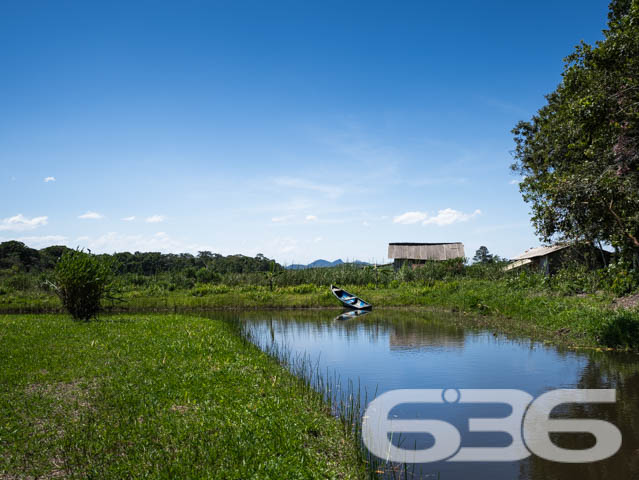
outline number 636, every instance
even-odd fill
[[[550,417],[551,411],[558,405],[570,403],[615,403],[615,389],[559,389],[546,392],[535,399],[527,392],[513,389],[400,389],[384,393],[371,402],[365,411],[362,428],[363,442],[372,454],[389,461],[405,463],[425,463],[445,460],[451,462],[508,461],[522,460],[533,453],[542,458],[556,462],[575,463],[593,462],[607,458],[615,454],[621,446],[621,433],[616,426],[604,420],[588,419],[559,419]],[[408,403],[414,404],[469,403],[475,404],[488,403],[509,404],[513,410],[509,416],[498,418],[472,418],[468,419],[470,432],[506,432],[513,438],[511,444],[505,447],[461,447],[461,434],[453,425],[445,421],[430,419],[389,419],[389,413],[396,406]],[[592,434],[596,440],[594,446],[584,449],[567,449],[556,446],[550,439],[550,432],[586,432]],[[428,433],[436,440],[430,448],[415,450],[401,448],[393,444],[391,436],[396,433]]]

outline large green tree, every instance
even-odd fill
[[[512,168],[522,176],[520,188],[524,198],[532,207],[532,221],[540,237],[547,241],[561,239],[608,242],[636,259],[639,251],[639,0],[615,0],[610,5],[608,29],[604,31],[604,39],[591,46],[582,42],[566,60],[561,82],[555,91],[546,96],[547,102],[530,121],[521,121],[513,130],[516,146]]]

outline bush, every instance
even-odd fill
[[[611,264],[601,272],[602,282],[606,289],[618,296],[621,296],[632,292],[639,288],[639,273],[628,263],[621,260]]]
[[[601,282],[600,277],[602,276],[596,271],[590,270],[586,265],[574,263],[568,263],[553,276],[551,282],[554,290],[562,294],[567,295],[586,293],[592,293],[598,290]]]
[[[213,270],[205,268],[200,268],[196,273],[196,278],[198,283],[219,283],[221,280],[221,275]]]
[[[55,277],[54,287],[64,306],[73,318],[86,321],[95,317],[100,310],[102,298],[111,297],[114,292],[112,266],[108,260],[102,259],[81,250],[71,250],[64,253],[56,265],[54,273]]]
[[[639,347],[639,313],[627,310],[620,310],[609,316],[600,325],[597,337],[602,344],[612,347],[621,348],[625,348],[637,350]]]
[[[291,287],[289,291],[295,294],[309,294],[314,293],[319,290],[318,289],[315,285],[311,283],[312,284],[302,284],[297,286]]]
[[[177,273],[172,273],[169,279],[170,284],[174,284],[176,289],[181,289],[188,290],[194,287],[196,283],[195,276],[191,278],[189,275],[179,272]]]
[[[18,291],[26,291],[31,289],[33,285],[32,277],[26,274],[22,273],[15,273],[5,280],[4,281],[4,286],[10,289]]]

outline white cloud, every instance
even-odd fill
[[[328,184],[319,184],[308,181],[304,179],[288,177],[282,177],[275,179],[275,184],[281,187],[286,187],[304,190],[316,191],[325,195],[329,198],[337,198],[343,194],[344,190],[340,187]]]
[[[323,239],[323,237],[319,236],[321,237],[318,237],[314,238],[313,242],[316,243],[318,243],[322,241]]]
[[[45,183],[51,182],[55,182],[56,180],[56,178],[52,176],[47,176],[49,177],[45,177],[44,180]]]
[[[313,215],[307,215],[305,218],[306,221],[309,222],[313,222],[318,220],[317,216]]]
[[[87,211],[87,212],[77,217],[80,219],[102,219],[103,215],[99,213],[91,211]]]
[[[443,210],[439,210],[437,215],[433,217],[429,217],[422,222],[423,225],[432,224],[440,226],[448,225],[459,222],[463,222],[467,221],[476,216],[481,214],[481,211],[479,209],[475,210],[472,214],[468,214],[452,209],[448,208]]]
[[[411,212],[407,212],[401,215],[394,217],[393,222],[401,224],[412,224],[417,223],[424,220],[428,217],[428,214],[424,212],[415,211]]]
[[[370,223],[366,221],[365,221],[361,224],[365,227],[369,227],[370,225]]]
[[[31,230],[47,224],[48,218],[47,216],[34,217],[30,219],[20,214],[4,219],[0,223],[0,231],[20,231]]]
[[[165,221],[166,219],[167,218],[163,215],[153,215],[149,217],[147,217],[145,221],[148,223],[160,223]]]
[[[124,221],[128,221],[126,222],[134,221],[136,217],[134,216],[128,216],[130,217],[125,217],[120,220]]]
[[[146,252],[179,253],[196,253],[203,250],[220,251],[215,246],[190,243],[172,237],[165,232],[158,232],[152,235],[145,235],[135,234],[131,235],[114,232],[110,232],[95,238],[91,238],[83,241],[83,246],[88,248],[97,253],[109,253],[127,251],[133,252],[137,251]]]
[[[444,226],[455,223],[468,221],[474,217],[481,214],[479,208],[472,213],[465,213],[449,208],[438,211],[437,215],[431,216],[426,212],[415,211],[405,213],[394,218],[393,222],[403,224],[412,224],[420,222],[424,225],[435,224],[433,225]]]

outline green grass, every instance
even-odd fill
[[[99,322],[77,323],[62,315],[0,315],[0,478],[31,478],[64,476],[71,478],[201,478],[244,479],[359,478],[365,475],[358,446],[330,414],[320,395],[305,387],[302,381],[282,368],[274,359],[241,338],[230,323],[184,315],[150,315],[131,314],[104,317]]]
[[[441,280],[408,281],[402,282],[395,280],[377,288],[373,284],[341,286],[357,294],[378,308],[391,307],[425,307],[450,310],[493,318],[497,328],[507,332],[515,323],[518,330],[534,332],[536,338],[582,346],[595,346],[639,350],[639,311],[615,309],[613,303],[614,295],[603,291],[575,294],[568,289],[559,290],[546,277],[535,275],[502,275],[495,278],[454,277]],[[259,285],[223,285],[197,284],[193,288],[169,291],[160,289],[157,285],[151,284],[145,287],[130,288],[124,292],[124,303],[107,306],[115,311],[202,311],[217,309],[316,308],[340,307],[327,286],[311,284],[278,287],[271,291],[268,287]],[[13,312],[61,311],[61,305],[52,294],[19,292],[0,295],[0,311]]]

